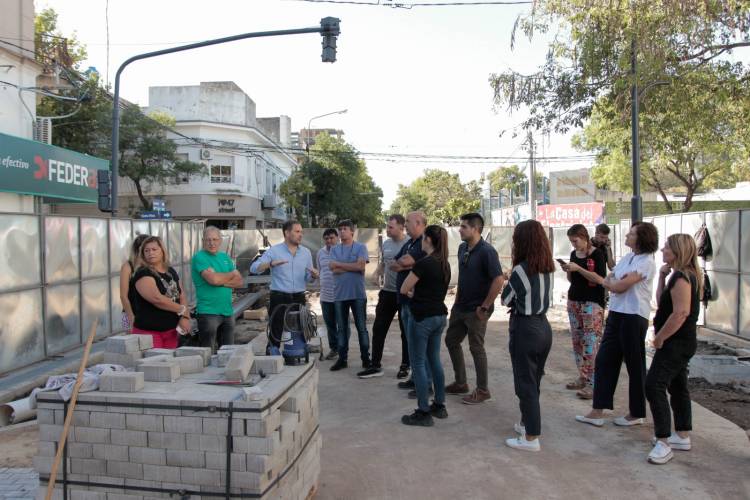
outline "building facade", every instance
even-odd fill
[[[176,124],[167,136],[178,144],[177,153],[180,158],[205,165],[207,174],[176,178],[171,184],[146,186],[145,193],[149,199],[163,198],[167,210],[174,219],[206,219],[208,223],[223,228],[251,229],[280,226],[286,218],[286,211],[278,194],[280,186],[291,174],[296,165],[294,157],[289,153],[291,130],[290,117],[257,118],[255,102],[233,82],[203,82],[198,85],[186,86],[151,87],[149,91],[149,105],[145,112],[160,111],[175,117]],[[142,209],[133,184],[129,179],[120,179],[120,207],[134,216]]]

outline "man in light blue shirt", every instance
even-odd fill
[[[355,226],[351,220],[344,220],[339,222],[338,227],[341,243],[332,249],[329,266],[334,274],[334,289],[337,332],[337,341],[339,352],[339,360],[331,367],[331,371],[337,371],[347,367],[349,336],[350,338],[349,313],[351,309],[358,333],[362,363],[363,368],[370,368],[369,338],[366,326],[366,298],[364,274],[366,264],[369,260],[366,246],[354,241]]]
[[[331,253],[333,249],[338,243],[338,231],[333,228],[329,228],[324,231],[323,236],[325,245],[318,251],[317,258],[317,264],[320,275],[320,303],[323,319],[327,329],[330,351],[325,359],[331,360],[338,357],[337,333],[335,311],[335,288],[333,271],[330,269]]]
[[[278,306],[290,304],[305,304],[305,292],[307,283],[311,282],[318,278],[319,273],[313,266],[311,252],[305,247],[301,246],[302,236],[302,225],[296,221],[286,221],[282,227],[284,242],[272,246],[257,260],[250,266],[250,272],[254,274],[261,274],[267,270],[271,269],[271,291],[269,305],[269,321],[272,321],[269,342],[266,351],[270,352],[272,346],[279,348],[283,326],[284,315],[280,311],[277,315],[272,314]]]

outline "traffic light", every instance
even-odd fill
[[[111,174],[110,170],[99,169],[101,170],[97,170],[98,203],[98,210],[105,212],[112,212],[111,185]]]
[[[328,17],[321,19],[322,51],[322,62],[336,62],[336,45],[337,37],[340,33],[340,26],[339,28],[340,19],[332,17]]]

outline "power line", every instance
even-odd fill
[[[367,2],[351,0],[290,0],[295,1],[311,3],[323,3],[368,6],[380,6],[392,8],[411,9],[415,7],[446,7],[469,6],[493,6],[522,5],[533,4],[533,1],[478,1],[456,2],[416,2],[412,3],[402,2],[394,2],[387,0],[371,2]]]

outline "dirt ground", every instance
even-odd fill
[[[0,467],[19,468],[33,467],[32,460],[37,451],[38,435],[38,426],[35,421],[23,423],[3,429],[0,433]]]
[[[717,384],[712,384],[702,378],[689,379],[690,394],[693,401],[734,423],[745,430],[750,430],[750,394],[744,392],[729,385]]]

